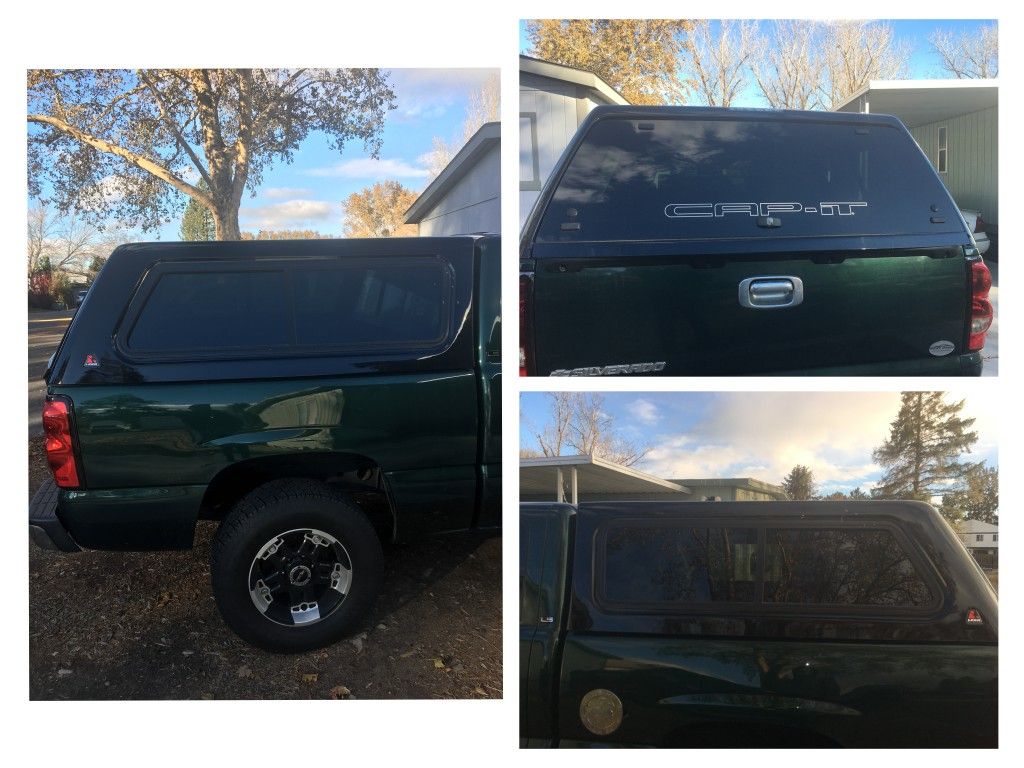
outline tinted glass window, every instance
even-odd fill
[[[604,597],[607,601],[636,604],[665,603],[750,602],[755,599],[757,535],[755,529],[662,526],[615,526],[608,531],[605,548],[604,577]]]
[[[293,275],[296,337],[298,345],[390,345],[411,346],[435,343],[446,335],[448,327],[447,284],[442,266],[434,262],[419,264],[370,264],[366,262],[339,267],[297,270]]]
[[[768,530],[764,598],[766,602],[835,605],[892,606],[923,606],[932,603],[931,592],[895,536],[887,530],[829,529]]]
[[[149,296],[130,334],[129,346],[142,351],[165,352],[280,346],[291,342],[291,326],[283,274],[278,271],[192,272],[163,273]]]
[[[926,158],[907,134],[888,126],[753,120],[666,119],[644,120],[608,118],[596,121],[577,150],[542,218],[536,237],[538,241],[566,241],[879,234],[957,231],[955,211],[948,211],[945,227],[930,223],[932,203],[948,209],[948,197]],[[778,228],[758,227],[759,216],[771,216],[782,221]]]

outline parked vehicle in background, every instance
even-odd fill
[[[611,502],[570,504],[526,503],[520,507],[520,733],[522,746],[781,747],[997,747],[998,736],[998,606],[994,589],[948,525],[933,508],[917,501],[839,501],[831,502]]]
[[[561,157],[525,223],[520,246],[520,374],[598,376],[645,374],[674,375],[980,375],[985,334],[992,322],[989,272],[949,192],[902,122],[884,115],[678,107],[599,106],[592,110]]]
[[[961,209],[961,214],[964,218],[968,229],[973,235],[979,254],[983,256],[988,252],[990,244],[989,237],[985,229],[986,225],[979,211],[968,209]]]
[[[212,551],[213,592],[226,622],[247,641],[275,651],[296,651],[322,646],[359,627],[375,600],[382,569],[381,543],[453,531],[500,527],[500,241],[496,236],[343,240],[133,244],[115,250],[92,286],[90,298],[73,320],[46,373],[47,391],[43,420],[54,482],[44,484],[30,504],[29,526],[36,543],[70,552],[80,548],[137,550],[190,548],[197,519],[221,520]]]
[[[85,298],[88,293],[88,289],[83,289],[85,290],[80,290],[75,293],[73,306],[76,308],[80,306],[83,302]]]

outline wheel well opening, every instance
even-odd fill
[[[394,509],[381,468],[376,462],[365,456],[349,453],[316,453],[318,454],[264,457],[249,459],[233,464],[221,470],[210,482],[204,494],[199,517],[208,520],[221,520],[238,500],[258,487],[274,479],[299,478],[321,481],[345,493],[370,519],[382,541],[393,541],[395,526]]]

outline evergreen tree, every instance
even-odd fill
[[[964,487],[944,494],[940,510],[945,517],[953,523],[962,519],[977,520],[993,524],[998,524],[999,497],[998,492],[998,469],[977,465],[966,475]]]
[[[891,425],[889,439],[873,452],[873,459],[887,470],[872,495],[879,498],[911,499],[929,501],[934,496],[950,492],[961,488],[968,474],[979,466],[960,461],[961,455],[970,451],[978,438],[977,433],[969,430],[975,420],[960,416],[965,401],[947,403],[942,392],[904,392],[901,397],[901,409]]]
[[[211,241],[216,239],[216,228],[213,213],[205,206],[194,199],[190,199],[183,213],[180,228],[180,236],[182,241]],[[209,186],[201,178],[197,185],[202,192],[209,192]]]
[[[817,487],[813,477],[813,472],[808,467],[801,465],[796,465],[790,472],[783,481],[782,486],[791,500],[807,500],[815,498],[817,491]]]

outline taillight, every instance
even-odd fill
[[[992,283],[990,271],[983,261],[979,260],[971,262],[971,303],[970,332],[968,344],[968,350],[981,350],[984,346],[986,334],[992,324],[994,312],[989,296]]]
[[[58,398],[46,400],[43,410],[42,419],[45,435],[45,446],[48,462],[57,485],[66,488],[79,488],[79,475],[74,454],[71,431],[69,400]]]
[[[529,376],[529,360],[531,352],[529,340],[531,331],[533,273],[527,272],[521,272],[519,278],[519,376]]]

